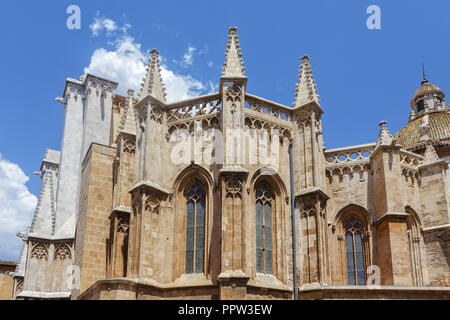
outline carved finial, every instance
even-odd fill
[[[164,102],[166,101],[166,96],[165,87],[160,73],[161,69],[159,58],[159,51],[156,49],[152,49],[150,52],[150,57],[149,62],[146,68],[146,74],[143,80],[142,87],[139,96],[139,101],[143,98],[148,94],[149,94],[160,100]]]
[[[378,138],[376,144],[376,148],[380,146],[387,146],[394,145],[397,143],[396,142],[392,135],[386,127],[387,121],[382,121],[379,123],[380,129],[380,130]]]
[[[244,63],[242,58],[242,54],[237,33],[237,27],[230,27],[229,30],[227,43],[227,47],[225,55],[225,61],[223,67],[222,77],[245,77],[245,71]]]
[[[423,79],[424,80],[420,83],[423,85],[423,84],[428,82],[427,78],[426,80],[426,75],[424,65],[424,63],[422,63]]]
[[[306,104],[315,101],[318,105],[320,101],[316,84],[312,74],[311,66],[309,62],[310,59],[308,55],[301,56],[301,63],[299,71],[299,81],[296,86],[295,99],[294,104],[293,102],[294,108],[299,107]]]

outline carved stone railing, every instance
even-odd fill
[[[288,122],[292,122],[292,109],[287,107],[264,99],[250,94],[246,94],[245,101],[245,105],[248,110],[251,110],[251,113],[255,115],[261,115],[269,120],[272,118],[272,120],[280,120]]]
[[[292,110],[287,107],[264,99],[253,95],[246,94],[245,105],[245,124],[248,128],[257,129],[266,129],[271,132],[274,130],[278,130],[280,137],[285,137],[292,140],[292,132],[291,132],[293,124],[292,119]]]
[[[370,157],[373,152],[375,148],[375,143],[371,143],[369,144],[359,145],[347,147],[332,149],[325,151],[326,166],[326,172],[328,176],[333,176],[331,175],[337,174],[341,176],[345,173],[353,173],[355,169],[359,169],[361,173],[365,169],[371,170]]]
[[[167,122],[169,129],[169,133],[175,129],[183,128],[189,130],[193,128],[195,120],[201,122],[202,126],[213,127],[220,126],[220,117],[222,106],[221,98],[219,94],[212,94],[171,104],[166,106]]]
[[[411,177],[415,178],[420,179],[420,174],[418,168],[418,166],[422,163],[423,159],[423,157],[417,154],[401,149],[400,152],[400,159],[402,174],[403,175],[407,177]]]

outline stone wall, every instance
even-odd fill
[[[7,272],[13,272],[15,271],[16,263],[7,261],[0,261],[0,300],[11,300],[12,298],[14,285],[14,281],[13,277],[7,274]]]
[[[110,232],[110,222],[108,217],[112,210],[113,182],[113,164],[117,149],[93,143],[89,149],[83,162],[81,179],[80,200],[80,207],[77,224],[76,244],[75,248],[76,254],[75,264],[80,268],[81,272],[80,293],[86,289],[96,281],[106,278],[106,261],[107,245]],[[76,298],[78,291],[76,290],[72,292],[72,298]]]

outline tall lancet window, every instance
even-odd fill
[[[273,198],[269,188],[263,182],[256,187],[256,271],[260,273],[265,273],[272,274],[272,229],[271,224],[272,206]]]
[[[200,182],[196,180],[191,186],[186,195],[187,197],[187,213],[186,236],[186,273],[202,273],[204,270],[204,263],[205,217],[205,192]]]
[[[346,248],[347,264],[348,285],[365,285],[364,261],[363,244],[362,237],[363,227],[359,220],[353,216],[350,216],[344,223]]]

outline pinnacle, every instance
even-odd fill
[[[157,49],[153,49],[149,52],[150,56],[149,62],[146,68],[146,74],[143,80],[141,90],[139,94],[139,100],[143,99],[147,95],[149,94],[158,99],[164,102],[166,101],[166,96],[165,87],[161,75],[161,68],[159,60],[159,52]]]
[[[294,107],[299,107],[308,103],[315,101],[318,105],[319,101],[320,101],[316,84],[312,74],[312,70],[309,61],[310,59],[308,55],[301,56],[301,63],[298,76],[299,76],[299,81],[296,87],[295,99],[294,104],[293,102]]]
[[[376,148],[378,148],[380,146],[387,146],[394,145],[397,143],[396,142],[392,135],[386,127],[387,121],[384,121],[384,120],[379,123],[380,128],[380,132],[376,143]]]
[[[127,100],[125,104],[118,131],[118,135],[121,132],[126,132],[132,134],[136,134],[136,128],[134,110],[133,106],[134,102],[134,90],[130,89],[127,91],[128,97],[127,95]]]
[[[428,144],[424,153],[423,164],[425,164],[433,162],[439,160],[439,157],[436,151],[431,142]]]
[[[245,77],[244,71],[245,69],[242,57],[242,52],[239,43],[237,32],[237,27],[230,27],[229,30],[227,43],[227,47],[225,55],[225,61],[223,67],[222,77]]]

